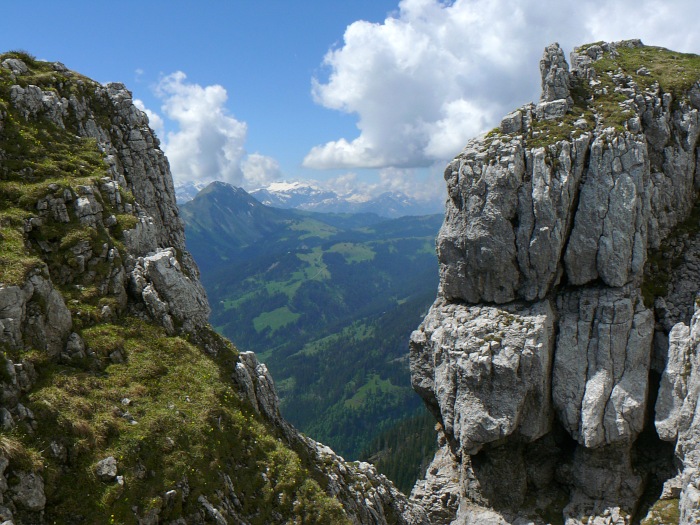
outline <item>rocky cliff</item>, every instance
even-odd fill
[[[56,63],[39,62],[23,51],[0,55],[0,512],[0,523],[29,524],[56,523],[224,524],[319,523],[400,524],[428,523],[424,511],[409,501],[367,463],[347,463],[329,449],[299,434],[280,417],[277,396],[266,368],[250,353],[240,353],[207,326],[209,307],[192,258],[187,252],[168,165],[144,113],[134,107],[130,92],[121,84],[100,85]]]
[[[497,129],[470,142],[445,171],[448,193],[446,216],[437,240],[441,282],[437,299],[411,341],[412,384],[439,421],[441,449],[412,496],[426,507],[433,523],[472,524],[564,523],[568,524],[700,523],[700,424],[696,409],[700,389],[698,313],[700,226],[698,191],[700,184],[700,58],[628,41],[592,44],[573,50],[570,69],[558,44],[547,47],[541,61],[542,95],[539,103],[526,105],[506,116]]]

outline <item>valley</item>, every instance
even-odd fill
[[[437,289],[438,274],[433,242],[442,221],[441,215],[386,219],[373,214],[333,214],[274,208],[262,205],[242,189],[215,182],[180,208],[186,225],[187,244],[199,264],[212,309],[211,324],[242,350],[254,350],[275,377],[284,416],[303,432],[322,441],[350,460],[374,455],[371,444],[398,425],[413,425],[416,432],[426,432],[434,438],[433,421],[422,416],[427,411],[411,388],[406,340],[428,310]],[[404,467],[389,467],[396,470],[409,469],[402,489],[408,491],[419,474],[420,456]],[[385,463],[391,455],[384,451]]]

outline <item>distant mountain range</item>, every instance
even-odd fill
[[[180,205],[190,201],[203,189],[210,184],[209,182],[189,181],[187,183],[175,184],[176,202]]]
[[[310,237],[334,234],[340,229],[368,227],[386,220],[376,214],[339,214],[307,212],[302,210],[274,208],[263,204],[241,188],[235,187],[223,182],[213,182],[199,192],[194,199],[179,205],[181,215],[186,225],[187,245],[194,255],[200,268],[206,276],[209,269],[227,267],[237,263],[250,260],[263,253],[294,250],[304,247],[303,233]]]
[[[375,213],[345,214],[274,208],[261,203],[243,190],[218,181],[201,190],[193,200],[179,206],[186,226],[187,246],[199,264],[212,309],[211,324],[243,350],[255,350],[274,375],[286,417],[303,431],[322,440],[347,457],[358,458],[363,451],[373,454],[370,444],[394,425],[422,412],[420,400],[410,387],[406,342],[435,297],[438,269],[433,243],[443,218],[441,214],[386,219]],[[415,481],[421,457],[400,467],[406,477]]]
[[[394,218],[410,215],[426,215],[444,212],[442,202],[429,201],[421,202],[400,192],[385,192],[371,199],[357,192],[343,195],[310,183],[297,181],[295,182],[275,182],[267,186],[250,191],[249,194],[265,205],[283,209],[295,209],[325,213],[373,213],[386,218]],[[183,204],[192,200],[207,184],[197,182],[189,182],[175,187],[178,204]]]

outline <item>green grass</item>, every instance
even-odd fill
[[[312,251],[301,253],[297,253],[296,256],[303,264],[296,270],[288,274],[287,280],[266,280],[264,275],[259,277],[251,277],[247,281],[251,287],[263,287],[269,295],[284,294],[289,300],[293,299],[295,295],[304,282],[311,280],[327,280],[331,278],[331,274],[323,261],[323,250],[319,247],[315,247]],[[224,300],[224,307],[226,310],[238,308],[246,302],[255,296],[257,292],[250,292],[234,298],[228,298]]]
[[[607,89],[607,94],[596,94],[592,105],[598,114],[602,116],[606,126],[611,126],[622,131],[624,122],[634,115],[632,111],[621,107],[620,103],[628,99],[625,95],[615,92],[616,83],[611,76],[618,74],[622,74],[643,89],[654,89],[657,82],[662,93],[671,93],[676,101],[687,97],[687,93],[694,83],[700,80],[700,56],[675,52],[659,47],[646,46],[639,48],[618,47],[616,57],[609,54],[592,64],[601,83],[595,90]],[[637,73],[643,67],[648,70],[649,75]]]
[[[236,350],[212,334],[212,342],[218,346],[218,356],[215,360],[181,337],[167,337],[163,329],[128,317],[117,325],[100,324],[82,331],[86,343],[104,367],[74,368],[38,360],[35,365],[41,377],[29,397],[29,406],[41,422],[37,433],[5,435],[1,438],[16,444],[24,456],[43,463],[47,500],[47,521],[67,523],[79,513],[87,518],[86,523],[132,523],[134,505],[142,511],[160,504],[164,492],[177,489],[185,479],[191,492],[185,503],[178,501],[173,511],[161,515],[162,520],[197,511],[197,495],[204,494],[215,504],[217,490],[225,491],[224,473],[233,474],[236,493],[252,523],[270,523],[273,511],[307,523],[344,522],[344,514],[338,502],[324,494],[318,482],[310,476],[298,454],[284,445],[240,397],[229,378],[236,363]],[[94,474],[95,463],[110,455],[116,457],[125,488],[98,480]],[[51,442],[57,440],[71,452],[69,470],[48,452]],[[112,364],[108,356],[117,349],[127,358],[125,363]]]
[[[270,281],[264,283],[264,287],[271,296],[279,293],[285,294],[290,299],[292,299],[305,279],[299,277],[295,275],[298,278],[285,281]]]
[[[617,49],[618,56],[614,57],[607,56],[599,61],[594,62],[593,66],[598,74],[602,76],[609,72],[615,72],[619,71],[629,76],[643,88],[651,87],[654,82],[658,82],[663,92],[670,92],[676,97],[683,96],[700,78],[700,55],[680,53],[659,47],[646,46],[639,48],[633,48],[621,47]],[[643,66],[649,70],[650,75],[641,75],[636,72]]]
[[[29,275],[32,271],[43,266],[43,261],[29,250],[26,245],[23,232],[18,228],[0,226],[0,283],[7,285],[20,285],[24,283]]]
[[[341,254],[348,263],[354,263],[373,260],[375,256],[375,253],[370,246],[347,242],[338,243],[333,246],[327,251]]]
[[[299,241],[310,238],[328,238],[338,233],[338,229],[321,222],[311,219],[306,219],[304,220],[296,221],[291,224],[289,230],[307,232],[299,237]]]
[[[323,249],[320,247],[314,247],[313,250],[307,253],[297,253],[296,256],[301,260],[307,263],[308,266],[292,274],[292,279],[297,279],[301,281],[314,279],[321,280],[326,280],[331,278],[331,275],[326,265],[323,261]]]
[[[301,355],[312,356],[317,354],[325,350],[329,350],[329,345],[339,341],[351,339],[357,341],[361,341],[366,340],[374,334],[374,330],[364,322],[358,321],[351,325],[342,329],[339,333],[334,333],[325,337],[318,339],[304,345],[297,354]]]
[[[244,303],[253,297],[259,292],[253,291],[248,293],[237,296],[235,299],[231,298],[226,299],[221,301],[225,310],[235,309],[239,307]]]
[[[679,499],[661,500],[657,501],[651,508],[647,518],[641,521],[640,525],[666,525],[677,524],[680,520]]]
[[[389,379],[381,379],[378,374],[370,374],[367,378],[366,383],[360,387],[352,397],[344,402],[345,407],[352,409],[358,409],[366,404],[369,397],[375,397],[381,394],[392,396],[400,396],[404,394],[404,390],[400,387],[393,385]]]
[[[300,314],[293,312],[286,306],[267,312],[265,312],[253,319],[254,328],[258,332],[268,328],[273,331],[277,330],[297,320],[300,316]]]

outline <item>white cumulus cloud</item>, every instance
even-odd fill
[[[178,71],[163,78],[158,84],[156,93],[163,101],[162,110],[166,117],[178,125],[178,130],[166,133],[164,141],[164,149],[169,159],[174,179],[178,182],[192,180],[206,181],[221,180],[239,186],[243,177],[241,163],[246,152],[244,146],[247,135],[247,125],[231,116],[226,109],[227,92],[221,85],[203,86],[187,82],[185,73]]]
[[[185,73],[178,71],[162,78],[155,88],[155,93],[162,102],[161,111],[165,118],[145,107],[142,101],[135,99],[134,104],[148,115],[150,124],[161,139],[163,149],[168,157],[175,183],[195,182],[204,183],[216,180],[248,188],[254,188],[277,179],[281,176],[280,167],[276,159],[257,153],[248,153],[245,148],[247,136],[247,123],[238,120],[230,114],[226,106],[228,98],[226,89],[220,85],[203,86],[188,81]]]
[[[318,185],[334,192],[341,196],[346,197],[352,196],[353,200],[368,200],[385,192],[397,192],[402,193],[421,202],[440,202],[447,196],[443,179],[443,164],[435,164],[427,168],[401,168],[389,167],[380,170],[376,179],[369,181],[363,180],[354,172],[349,172],[322,182],[317,182]]]
[[[380,24],[358,21],[347,27],[342,46],[328,52],[323,62],[328,74],[327,80],[312,79],[312,92],[316,102],[328,108],[357,115],[358,137],[344,137],[313,147],[304,160],[304,166],[318,169],[428,166],[437,160],[444,161],[458,152],[469,138],[497,124],[502,116],[514,108],[539,97],[538,61],[545,46],[557,40],[568,52],[576,45],[592,41],[640,38],[647,44],[664,46],[683,51],[700,52],[700,33],[694,28],[700,15],[700,3],[695,0],[669,0],[661,4],[655,0],[621,0],[603,3],[584,0],[401,0],[397,13]]]
[[[242,163],[241,167],[244,176],[245,186],[250,189],[253,189],[265,186],[275,181],[280,180],[283,176],[279,164],[274,158],[256,153],[247,156]]]

